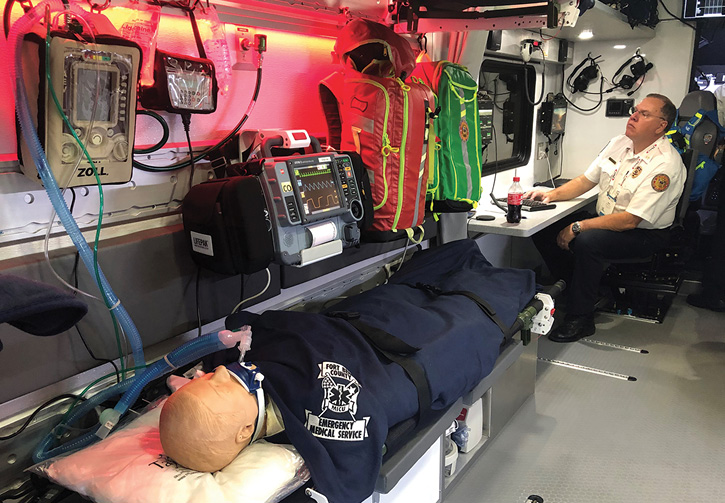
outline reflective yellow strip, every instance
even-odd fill
[[[397,231],[397,227],[402,209],[404,188],[405,160],[405,150],[407,139],[408,128],[409,100],[407,92],[410,88],[401,79],[396,79],[403,91],[404,105],[404,116],[402,136],[400,148],[400,161],[398,187],[398,199],[396,211],[392,227],[393,232]]]
[[[390,144],[387,132],[388,120],[390,104],[390,99],[387,91],[383,85],[371,80],[357,79],[350,79],[349,82],[354,82],[374,85],[383,91],[386,105],[383,126],[383,151],[386,147],[390,148]],[[382,174],[384,190],[383,198],[379,204],[373,207],[374,210],[378,210],[386,203],[388,195],[388,188],[386,176],[386,165],[387,157],[384,153],[382,161]]]

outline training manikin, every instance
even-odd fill
[[[184,385],[167,400],[161,412],[159,429],[162,446],[166,454],[179,463],[197,471],[214,472],[226,466],[248,445],[257,439],[276,434],[283,430],[280,415],[275,405],[265,398],[261,386],[263,376],[254,365],[233,363],[226,366],[218,366],[215,370]]]
[[[205,369],[218,369],[182,387],[168,399],[161,414],[160,433],[165,453],[184,466],[210,472],[228,464],[254,437],[267,437],[283,430],[283,434],[268,439],[293,444],[306,463],[314,486],[332,502],[352,503],[364,500],[373,492],[383,457],[383,446],[390,429],[425,412],[444,410],[488,376],[501,350],[503,331],[489,316],[494,311],[504,327],[510,326],[535,293],[534,275],[531,271],[495,268],[483,257],[474,241],[462,240],[417,253],[386,284],[336,303],[329,312],[268,311],[261,314],[241,312],[226,319],[228,329],[250,325],[253,340],[243,359],[257,366],[265,380],[247,371],[234,372],[240,353],[235,350],[215,354],[216,360],[205,362]],[[428,389],[421,394],[401,365],[392,361],[381,350],[396,354],[422,368]],[[385,338],[374,341],[370,328],[388,333]],[[485,308],[464,294],[469,293],[487,304]],[[256,387],[263,383],[264,393]]]

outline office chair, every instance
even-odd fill
[[[610,296],[600,303],[599,310],[661,323],[667,312],[683,281],[685,265],[694,252],[694,244],[697,240],[699,221],[696,211],[700,201],[689,201],[698,162],[698,154],[702,153],[709,157],[713,155],[717,141],[718,126],[705,117],[696,127],[689,140],[689,148],[682,153],[682,159],[687,171],[685,186],[677,206],[675,219],[669,230],[668,246],[646,258],[612,261],[601,282],[609,291]],[[684,126],[698,110],[716,110],[716,99],[710,91],[696,91],[688,94],[683,100],[679,110],[679,126]]]

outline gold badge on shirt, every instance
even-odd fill
[[[653,189],[658,192],[663,192],[668,188],[670,184],[670,180],[667,174],[657,174],[652,180],[651,184]]]
[[[642,171],[642,167],[638,166],[633,169],[631,177],[633,178],[637,178],[640,175]]]

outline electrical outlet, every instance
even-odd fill
[[[541,160],[546,158],[547,156],[546,147],[546,143],[544,142],[539,142],[537,145],[537,160]]]
[[[236,62],[232,68],[235,70],[256,70],[255,61],[256,52],[254,49],[256,29],[251,27],[237,26],[235,36],[235,43],[234,52],[236,56]]]

